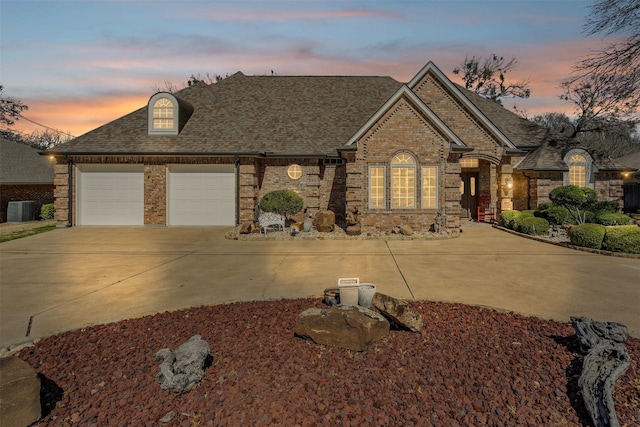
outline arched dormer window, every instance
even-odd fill
[[[593,176],[594,168],[591,156],[585,150],[576,148],[571,150],[564,155],[564,160],[569,169],[568,172],[565,172],[564,181],[564,185],[573,185],[583,187],[594,188]]]
[[[151,97],[148,106],[148,131],[149,135],[177,135],[179,124],[179,107],[177,99],[172,94],[162,92]]]

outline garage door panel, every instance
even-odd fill
[[[78,206],[79,214],[78,224],[83,225],[144,225],[144,176],[142,168],[137,166],[116,166],[110,167],[103,165],[99,166],[79,166]]]
[[[232,226],[235,222],[235,197],[234,186],[235,180],[232,166],[216,167],[207,168],[197,168],[179,167],[171,168],[169,178],[168,216],[170,225],[217,225]]]

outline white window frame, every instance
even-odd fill
[[[369,165],[368,170],[368,205],[370,209],[386,209],[386,169],[384,165]],[[372,194],[372,176],[373,178],[372,171],[373,169],[381,170],[382,185],[381,186],[382,194],[381,201],[381,205],[374,205],[372,202],[373,199]]]
[[[391,209],[416,209],[417,205],[417,198],[416,184],[417,173],[416,175],[417,163],[415,157],[408,153],[402,152],[395,155],[391,160]],[[397,203],[401,200],[410,200],[406,197],[398,198],[394,197],[396,179],[405,180],[407,177],[402,176],[396,177],[395,172],[404,169],[408,171],[412,171],[413,175],[413,189],[412,194],[413,198],[411,206],[400,205]],[[394,163],[396,159],[402,158],[400,157],[405,156],[411,159],[412,163]],[[408,190],[411,187],[407,186]],[[402,186],[401,188],[406,188]]]
[[[172,94],[164,92],[160,92],[151,97],[148,104],[148,135],[178,135],[179,117],[179,106],[176,98]],[[173,105],[172,117],[156,117],[154,108],[157,102],[163,100],[167,100]],[[156,119],[171,119],[174,126],[165,128],[156,128],[155,125]]]
[[[302,177],[303,173],[303,171],[302,167],[298,164],[293,163],[288,166],[287,170],[287,174],[290,179],[294,180],[298,180]]]
[[[438,173],[439,171],[437,166],[421,166],[421,209],[438,209],[439,204],[438,199],[439,199],[438,182]],[[435,181],[433,188],[435,194],[430,197],[434,199],[435,203],[432,205],[425,203],[426,198],[425,183],[425,170],[433,171],[433,177]]]

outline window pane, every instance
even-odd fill
[[[153,110],[153,129],[173,129],[174,125],[174,108],[173,104],[169,99],[165,98],[160,98],[154,103]]]
[[[475,177],[470,177],[469,189],[470,191],[470,196],[472,196],[472,197],[476,195],[476,181]]]
[[[402,153],[394,157],[393,161],[392,159],[392,164],[405,165],[411,165],[415,164],[415,163],[412,157],[406,154]]]
[[[569,166],[569,185],[575,185],[581,187],[586,187],[586,166]]]
[[[479,167],[479,163],[478,159],[474,159],[464,158],[460,160],[460,166],[463,168],[477,168]]]
[[[401,208],[411,208],[415,207],[415,170],[413,167],[409,168],[405,167],[394,167],[392,175],[392,187],[393,191],[392,198],[392,207]]]
[[[437,167],[422,167],[422,208],[437,208]]]
[[[579,154],[575,154],[571,155],[569,162],[572,163],[585,163],[586,161],[585,157]]]
[[[372,208],[385,208],[384,197],[384,189],[385,185],[384,178],[384,167],[369,167],[369,206]]]

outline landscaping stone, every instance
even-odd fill
[[[399,300],[384,294],[376,293],[372,299],[372,305],[382,313],[386,317],[398,325],[406,329],[416,332],[420,331],[423,326],[423,320],[421,315],[412,309],[405,303]]]
[[[624,343],[628,337],[628,331],[626,326],[611,322],[597,322],[584,317],[572,317],[571,320],[580,341],[581,351],[584,355],[583,366],[578,382],[585,406],[590,415],[595,427],[619,427],[614,404],[613,393],[616,380],[625,373],[629,366],[630,358]]]
[[[356,306],[340,306],[327,309],[310,308],[300,314],[294,329],[295,334],[304,338],[308,338],[321,345],[340,347],[348,350],[365,351],[371,344],[388,336],[390,328],[389,322],[381,315],[365,308]]]
[[[41,418],[41,410],[40,395],[41,383],[35,370],[26,362],[15,356],[5,357],[0,359],[0,419],[2,426],[6,426],[25,427],[30,425]]]
[[[323,211],[319,211],[315,214],[313,222],[313,227],[314,225],[319,232],[332,232],[335,227],[335,212],[328,210]]]
[[[200,335],[194,335],[186,342],[177,348],[175,352],[167,348],[159,350],[154,357],[155,361],[163,360],[156,378],[162,389],[172,389],[174,393],[180,394],[190,390],[203,378],[205,366],[210,355],[210,347],[208,343],[202,339]]]

